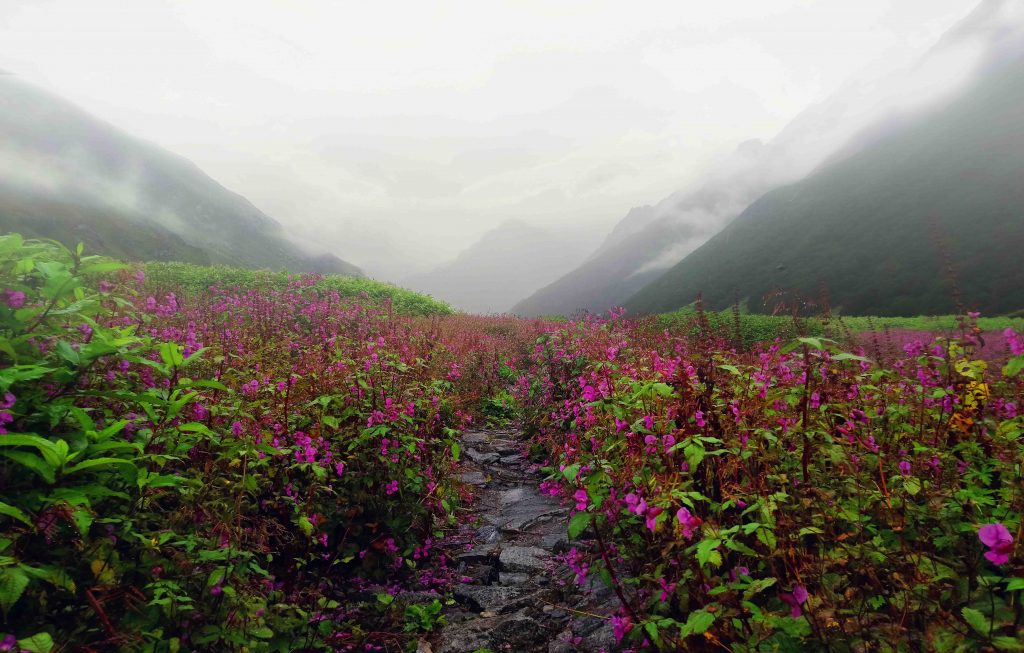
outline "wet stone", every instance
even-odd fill
[[[466,484],[479,486],[484,485],[488,482],[486,477],[482,472],[475,471],[471,472],[466,472],[459,475],[460,481]]]
[[[505,612],[509,610],[517,599],[523,595],[523,591],[519,588],[500,586],[480,586],[467,585],[456,588],[454,595],[457,601],[468,604],[473,608],[482,612]]]
[[[546,561],[551,555],[548,551],[534,546],[511,546],[503,549],[499,557],[499,561],[504,571],[515,572],[533,572],[542,571],[546,565]]]
[[[491,452],[485,453],[473,448],[468,448],[465,452],[466,456],[468,457],[474,462],[478,464],[490,464],[496,462],[500,459],[500,454]]]
[[[506,586],[514,586],[525,585],[530,581],[531,577],[529,574],[518,572],[499,572],[499,584]]]

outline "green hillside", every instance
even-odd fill
[[[951,313],[957,308],[945,260],[947,256],[966,306],[990,314],[1011,313],[1024,307],[1024,264],[1019,253],[1024,240],[1024,59],[1018,57],[983,76],[955,102],[908,121],[888,137],[796,183],[765,194],[720,233],[631,298],[625,305],[633,313],[666,312],[691,303],[700,292],[709,308],[723,308],[740,298],[753,310],[765,309],[765,297],[779,288],[817,299],[823,286],[832,305],[847,314],[904,315]]]
[[[153,286],[170,288],[191,293],[202,293],[212,286],[224,288],[240,287],[267,290],[282,290],[294,281],[294,276],[285,271],[256,270],[219,265],[209,266],[170,262],[152,262],[143,264],[147,283]],[[324,275],[312,287],[322,290],[337,292],[341,297],[364,298],[374,301],[390,301],[399,314],[427,316],[454,314],[454,310],[447,304],[424,294],[391,284],[366,278],[343,275]]]
[[[257,268],[265,267],[351,275],[361,274],[359,268],[330,254],[311,255],[289,240],[281,225],[241,196],[222,186],[189,160],[126,133],[58,97],[8,74],[0,77],[0,230],[56,239],[70,246],[83,241],[91,251],[131,260],[177,260],[200,263],[207,262]]]

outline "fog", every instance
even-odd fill
[[[446,262],[498,225],[513,218],[542,226],[581,229],[596,243],[631,207],[650,203],[695,181],[742,140],[771,138],[800,111],[832,95],[851,79],[909,65],[976,4],[962,0],[865,0],[858,2],[791,0],[721,3],[672,2],[510,2],[364,3],[311,0],[235,2],[64,0],[22,2],[0,0],[0,67],[64,97],[125,130],[182,155],[285,225],[296,237],[321,246],[379,276],[396,279]]]

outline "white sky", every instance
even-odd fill
[[[682,187],[708,163],[750,137],[769,138],[798,112],[866,69],[891,67],[917,56],[977,3],[973,0],[817,0],[517,1],[159,0],[0,0],[0,67],[67,98],[120,127],[182,155],[292,229],[373,272],[389,277],[450,256],[505,219],[516,218],[568,228],[586,224],[596,240],[632,206],[651,203]]]

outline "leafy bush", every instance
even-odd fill
[[[1024,637],[1024,557],[1018,554],[1024,522],[1022,383],[1024,340],[1007,332],[1014,355],[1001,371],[971,357],[975,342],[908,343],[901,359],[885,368],[824,338],[803,336],[784,347],[773,343],[739,355],[726,344],[616,321],[583,321],[549,333],[533,358],[533,378],[517,388],[531,427],[548,451],[550,474],[544,489],[564,494],[575,506],[568,533],[579,542],[566,558],[581,583],[596,574],[616,591],[623,608],[613,621],[617,638],[665,650],[921,650],[945,651],[1020,650]]]
[[[212,650],[282,651],[345,650],[371,645],[402,645],[403,601],[379,602],[376,594],[397,595],[404,589],[444,591],[451,577],[440,544],[461,496],[451,476],[455,433],[470,419],[485,389],[499,384],[497,363],[513,339],[483,335],[470,318],[452,317],[452,324],[394,314],[374,303],[365,304],[310,276],[267,286],[220,288],[195,293],[112,262],[68,251],[57,243],[0,236],[0,632],[12,630],[22,648],[149,651]],[[411,609],[419,629],[439,622],[430,606]]]

